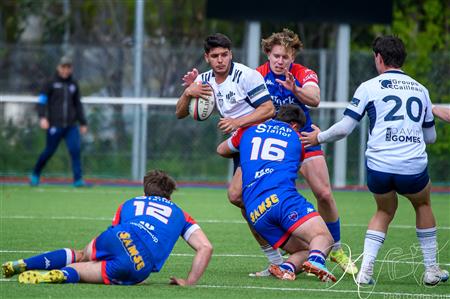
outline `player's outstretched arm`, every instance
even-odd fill
[[[187,242],[196,252],[196,254],[193,259],[192,266],[188,275],[187,279],[183,279],[175,277],[170,277],[170,283],[172,284],[184,286],[187,285],[194,285],[200,278],[202,276],[208,265],[213,251],[213,247],[204,233],[201,229],[198,229],[192,233]]]
[[[450,108],[435,106],[433,106],[432,111],[433,115],[438,118],[448,123],[450,123]]]
[[[187,116],[188,116],[189,112],[188,107],[189,109],[189,102],[192,97],[207,97],[211,96],[212,92],[211,87],[207,84],[201,84],[201,82],[194,82],[188,86],[184,91],[177,102],[176,107],[176,115],[179,120]]]
[[[359,122],[348,116],[344,116],[341,120],[329,128],[328,130],[321,132],[319,128],[312,124],[313,132],[301,132],[302,138],[302,142],[306,148],[312,146],[316,145],[320,143],[327,143],[336,141],[344,138],[350,134],[354,129]]]

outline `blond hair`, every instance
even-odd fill
[[[275,45],[279,45],[285,47],[288,51],[292,51],[295,56],[299,50],[303,49],[303,44],[297,34],[290,30],[284,27],[283,31],[274,33],[266,39],[262,39],[261,43],[262,49],[267,56]]]

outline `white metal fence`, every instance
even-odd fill
[[[229,173],[229,162],[215,154],[216,145],[226,137],[216,128],[218,114],[204,122],[197,122],[190,118],[179,120],[175,117],[176,98],[115,98],[87,97],[83,98],[90,131],[83,139],[83,163],[84,173],[87,177],[120,178],[132,178],[132,164],[140,165],[140,174],[151,168],[164,168],[179,180],[192,181],[227,181]],[[45,135],[38,127],[37,114],[35,110],[37,100],[36,96],[0,95],[0,120],[1,131],[0,144],[2,148],[0,155],[1,166],[0,175],[22,175],[29,174],[40,152],[44,148]],[[366,143],[367,123],[364,118],[360,125],[347,139],[348,151],[337,155],[332,155],[335,149],[334,143],[324,146],[332,181],[343,181],[348,184],[365,185],[365,165],[364,154]],[[322,128],[327,128],[336,121],[336,111],[346,107],[346,103],[322,102],[319,109],[312,110],[311,117]],[[70,162],[62,145],[56,154],[44,171],[43,176],[70,176]],[[449,174],[440,172],[434,174],[431,168],[432,178],[435,182],[448,184]],[[430,158],[430,164],[438,164],[447,159],[446,156],[434,156]],[[133,129],[133,121],[136,116],[136,106],[140,117],[139,130]],[[337,160],[346,161],[344,170],[335,168]],[[138,140],[138,149],[133,149],[133,140]]]

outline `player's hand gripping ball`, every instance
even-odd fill
[[[199,121],[203,121],[209,118],[212,113],[214,109],[215,103],[215,96],[213,91],[212,94],[208,97],[195,97],[191,98],[189,105],[189,113],[191,117],[195,120]]]

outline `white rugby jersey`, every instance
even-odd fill
[[[255,108],[256,108],[263,103],[271,100],[271,98],[262,76],[259,72],[239,63],[232,62],[229,74],[225,81],[220,84],[217,84],[212,70],[199,74],[195,80],[197,82],[208,82],[213,89],[215,96],[217,106],[220,113],[223,117],[232,118],[237,118],[253,112]]]
[[[370,123],[369,134],[366,153],[367,165],[370,169],[383,172],[398,174],[417,174],[423,171],[427,165],[426,145],[424,141],[422,128],[434,127],[434,119],[432,113],[432,107],[428,91],[425,87],[409,76],[398,70],[391,70],[361,84],[356,91],[344,114],[359,121],[367,111]]]

